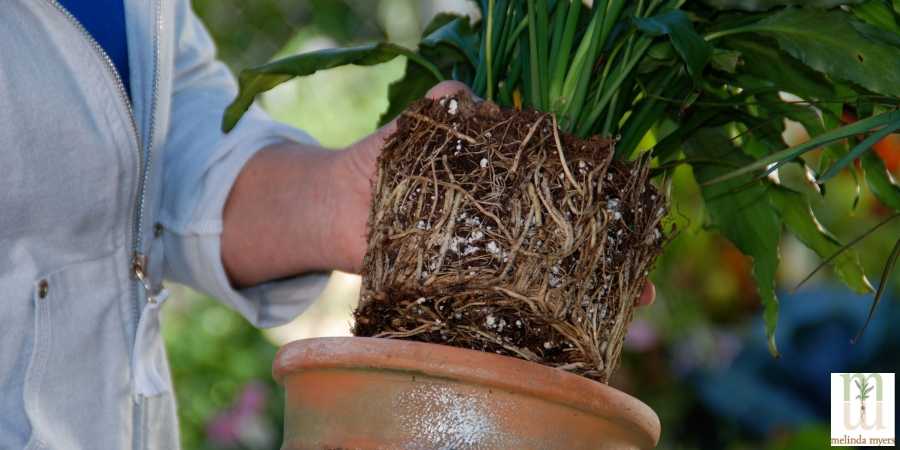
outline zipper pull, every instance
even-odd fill
[[[142,281],[145,277],[145,271],[148,264],[148,257],[140,252],[134,252],[132,260],[132,275],[137,279]]]
[[[157,299],[152,293],[152,287],[146,273],[146,269],[149,261],[147,256],[139,252],[135,252],[132,259],[132,274],[140,284],[144,290],[147,298],[147,302],[153,304],[157,303]]]

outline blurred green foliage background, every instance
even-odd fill
[[[659,413],[663,424],[662,449],[814,449],[827,447],[829,411],[826,382],[830,371],[897,371],[900,336],[891,324],[900,319],[896,298],[900,277],[891,277],[889,291],[862,343],[850,345],[848,341],[862,323],[870,298],[855,296],[831,280],[827,270],[794,295],[788,291],[818,264],[818,258],[797,241],[784,242],[779,278],[784,310],[778,336],[784,358],[774,361],[766,352],[755,287],[749,275],[749,261],[726,241],[708,232],[697,188],[685,168],[676,173],[672,193],[678,206],[671,216],[679,231],[652,275],[658,287],[657,304],[639,312],[629,336],[623,364],[612,384],[645,401]],[[275,449],[280,446],[283,394],[271,378],[270,366],[279,345],[304,337],[349,334],[350,313],[358,295],[359,277],[336,273],[323,295],[305,314],[287,326],[264,331],[253,328],[237,314],[213,300],[183,288],[176,288],[175,298],[165,309],[164,332],[176,387],[183,444],[185,449]],[[279,55],[387,38],[400,44],[414,45],[425,23],[439,11],[471,12],[474,8],[464,0],[253,0],[193,0],[193,4],[219,46],[219,55],[235,71],[264,62]],[[276,119],[304,129],[328,147],[341,148],[373,131],[380,114],[387,106],[387,85],[401,75],[405,61],[397,61],[372,68],[346,67],[285,84],[265,95],[260,102]],[[885,217],[887,213],[848,173],[832,184],[827,197],[816,202],[820,219],[846,243]],[[871,279],[876,281],[900,228],[894,223],[862,242],[859,248]],[[804,139],[803,131],[794,129],[794,139]]]

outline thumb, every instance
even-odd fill
[[[477,101],[481,101],[481,99],[476,96],[467,85],[458,81],[449,80],[441,82],[432,87],[426,94],[425,97],[434,100],[449,96],[458,95],[461,93],[468,96]]]

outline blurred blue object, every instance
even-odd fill
[[[854,345],[850,341],[864,325],[873,296],[857,295],[842,287],[826,286],[781,297],[781,313],[776,334],[782,357],[776,360],[768,352],[761,318],[755,319],[744,347],[728,365],[699,367],[687,374],[689,383],[696,391],[702,405],[715,415],[736,425],[743,432],[751,435],[764,436],[778,430],[794,430],[808,424],[827,422],[830,416],[830,372],[896,372],[900,361],[900,326],[900,308],[889,294],[884,296],[861,340]]]

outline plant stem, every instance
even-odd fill
[[[494,8],[495,0],[489,0],[488,13],[486,20],[487,21],[486,40],[485,50],[486,54],[486,99],[492,102],[493,98],[494,83],[493,70],[493,35],[494,13]]]
[[[616,67],[619,71],[611,76],[612,83],[608,86],[604,83],[604,94],[595,107],[577,129],[578,136],[587,136],[599,118],[601,113],[605,110],[615,93],[643,56],[652,43],[652,39],[643,38],[634,45],[636,55],[630,60],[626,60],[623,66]],[[633,48],[629,47],[629,51]]]
[[[581,2],[577,0],[573,0],[569,6],[568,12],[565,22],[565,26],[559,47],[555,49],[557,55],[552,62],[551,72],[549,84],[549,97],[551,112],[562,114],[565,110],[566,105],[572,99],[561,98],[567,70],[570,66],[570,58],[579,17],[581,13]]]
[[[531,101],[533,106],[537,109],[544,110],[545,108],[541,100],[543,95],[542,90],[541,73],[542,71],[540,65],[538,47],[537,13],[535,4],[535,0],[528,0],[528,9],[527,13],[528,19],[529,36],[530,66]]]
[[[723,30],[708,34],[703,38],[708,42],[710,42],[726,36],[737,34],[753,32],[766,31],[767,29],[766,27],[758,24],[753,24],[744,26],[731,29]]]

